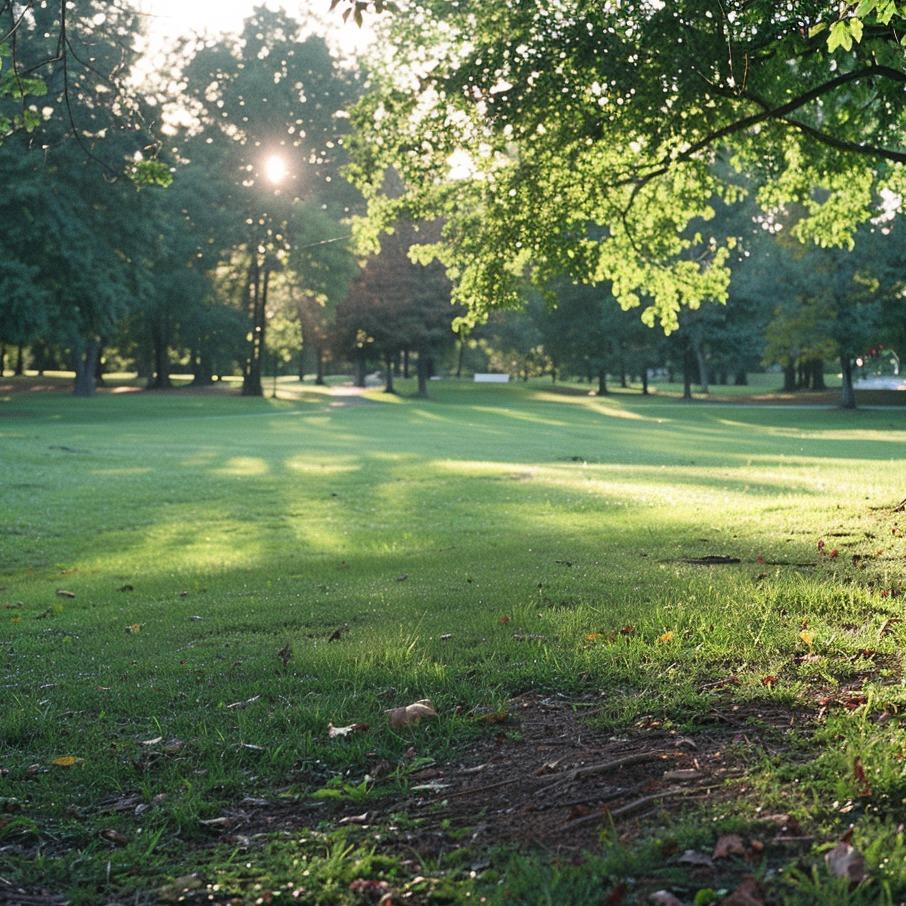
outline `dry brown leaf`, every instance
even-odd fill
[[[727,897],[721,901],[721,906],[764,906],[764,901],[760,886],[754,878],[747,878]]]
[[[431,700],[421,700],[405,707],[390,709],[386,711],[391,728],[398,729],[411,724],[418,724],[422,718],[428,719],[438,717]]]
[[[509,623],[512,619],[507,615],[502,615],[498,620],[499,625],[505,625]]]
[[[747,852],[743,839],[738,834],[728,834],[719,837],[715,846],[713,854],[713,859],[720,859],[727,858],[734,855],[745,856]]]
[[[368,724],[359,722],[343,727],[335,727],[332,723],[328,723],[328,737],[332,739],[345,737],[357,732],[362,732],[368,730]]]
[[[761,684],[766,687],[772,687],[776,685],[778,681],[778,677],[772,674],[770,675],[766,675],[761,678]]]
[[[866,863],[861,852],[847,842],[839,842],[836,847],[825,854],[825,860],[829,873],[836,877],[845,878],[854,883],[859,883],[866,879],[867,873]]]
[[[667,631],[660,635],[658,641],[662,643],[668,643],[672,641],[674,637],[674,631]]]
[[[77,598],[74,592],[63,589],[56,589],[56,596],[71,599]]]
[[[117,846],[124,846],[128,845],[129,841],[127,837],[116,829],[109,828],[100,831],[99,836],[103,839]]]

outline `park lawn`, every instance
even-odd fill
[[[906,743],[901,658],[906,518],[891,511],[906,494],[906,413],[700,404],[627,395],[598,399],[575,387],[431,384],[432,401],[402,396],[334,397],[311,388],[274,401],[212,394],[111,393],[85,402],[50,393],[9,394],[0,404],[0,688],[0,903],[6,890],[48,891],[78,903],[172,900],[184,886],[191,901],[360,903],[390,888],[414,902],[580,903],[609,894],[642,903],[658,885],[705,904],[753,870],[775,902],[906,903]],[[512,699],[559,695],[595,733],[620,737],[645,723],[695,739],[721,715],[763,707],[792,716],[789,730],[745,758],[746,777],[726,796],[651,816],[625,831],[604,822],[593,854],[564,860],[442,824],[459,846],[425,854],[392,844],[402,826],[417,832],[426,818],[406,813],[420,771],[454,764],[476,746],[526,747]],[[789,812],[802,826],[801,839],[700,873],[666,855],[689,849],[709,852],[723,832],[755,835],[760,814]],[[857,887],[829,877],[822,855],[851,826],[871,876]],[[392,731],[383,711],[428,697],[439,718]],[[252,836],[236,833],[230,818],[242,805],[261,817]],[[338,818],[372,811],[395,817],[365,827]],[[369,728],[331,741],[327,727],[357,723]],[[684,560],[717,555],[741,562],[701,566]],[[281,805],[279,828],[268,831],[267,802]],[[375,763],[391,768],[370,781]]]

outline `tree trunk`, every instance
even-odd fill
[[[418,352],[417,362],[418,396],[424,398],[428,397],[428,361],[427,357],[423,352]]]
[[[302,322],[300,319],[300,345],[298,363],[298,379],[301,383],[305,378],[305,330]]]
[[[19,343],[17,347],[17,353],[14,372],[15,376],[23,376],[25,371],[24,362],[24,347],[22,343]]]
[[[96,368],[98,353],[98,344],[94,339],[85,344],[82,349],[76,350],[75,358],[76,374],[74,388],[74,395],[81,397],[92,397],[96,391]]]
[[[607,395],[609,392],[607,385],[607,373],[605,368],[600,368],[597,373],[598,389],[596,394],[600,396]]]
[[[696,359],[698,370],[700,391],[705,394],[709,393],[709,379],[707,363],[701,344],[698,340],[693,340],[691,345]]]
[[[355,354],[355,386],[361,388],[366,387],[366,362],[364,349],[357,347]]]
[[[734,384],[737,386],[748,386],[748,376],[746,370],[740,370],[735,373]]]
[[[457,362],[457,366],[455,375],[457,379],[461,378],[462,374],[465,344],[463,339],[460,335]]]
[[[407,380],[410,376],[410,357],[408,349],[403,349],[403,377]]]
[[[683,360],[683,400],[692,400],[692,355],[691,344],[687,341],[684,349]]]
[[[819,391],[823,391],[827,389],[824,377],[824,364],[823,359],[818,359],[812,363],[811,386],[813,390]]]
[[[242,395],[249,396],[263,396],[262,375],[264,348],[265,350],[266,307],[269,278],[269,266],[266,256],[262,267],[256,251],[252,263],[250,284],[251,292],[250,306],[252,313],[252,335],[250,343],[249,354],[243,380]]]
[[[149,389],[168,389],[172,387],[170,376],[170,368],[167,330],[165,324],[157,323],[152,327],[153,365],[153,376],[149,382]]]
[[[786,365],[784,367],[784,379],[783,392],[795,392],[796,388],[796,368],[795,361],[791,361]]]
[[[4,344],[0,343],[0,377],[3,377],[5,371],[6,349]]]
[[[852,364],[852,360],[846,355],[841,356],[842,378],[841,407],[845,409],[856,409],[856,404],[853,383]]]
[[[641,373],[642,391],[642,395],[649,395],[649,387],[648,368],[644,366]]]
[[[322,387],[325,383],[324,366],[324,351],[322,342],[318,342],[316,349],[316,373],[315,384]]]
[[[393,357],[389,352],[385,356],[385,385],[384,392],[391,394],[395,394],[394,383],[394,376]]]
[[[625,364],[621,357],[620,366],[620,387],[626,389],[628,386],[627,376]]]

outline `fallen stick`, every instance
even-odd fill
[[[608,816],[612,818],[618,818],[637,810],[654,801],[683,794],[686,790],[673,788],[668,790],[643,796],[619,808],[611,810],[605,810],[577,818],[561,826],[560,831],[571,830],[599,822]]]
[[[628,755],[605,762],[574,768],[559,774],[547,775],[549,779],[552,778],[556,781],[538,791],[534,795],[539,796],[566,783],[573,782],[581,778],[603,773],[623,767],[655,760],[662,760],[666,754],[662,752],[642,752]]]

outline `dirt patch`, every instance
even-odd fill
[[[332,823],[380,829],[391,849],[394,841],[427,857],[467,845],[479,848],[501,844],[523,845],[558,853],[576,853],[598,847],[601,828],[612,823],[629,834],[642,833],[653,820],[662,828],[665,816],[739,797],[749,765],[766,754],[773,755],[784,747],[784,735],[794,730],[801,736],[804,724],[801,714],[770,703],[735,705],[712,709],[703,726],[692,735],[665,728],[659,720],[644,717],[624,733],[616,734],[589,726],[597,702],[528,694],[511,701],[505,711],[475,716],[488,727],[488,735],[472,744],[460,759],[407,775],[408,795],[374,799],[348,806],[315,801],[282,806],[247,798],[210,828],[227,835],[227,842],[242,844],[260,833],[308,827],[326,820]],[[369,774],[379,781],[396,767],[386,763],[369,766]],[[398,826],[401,814],[406,816],[405,830]]]

